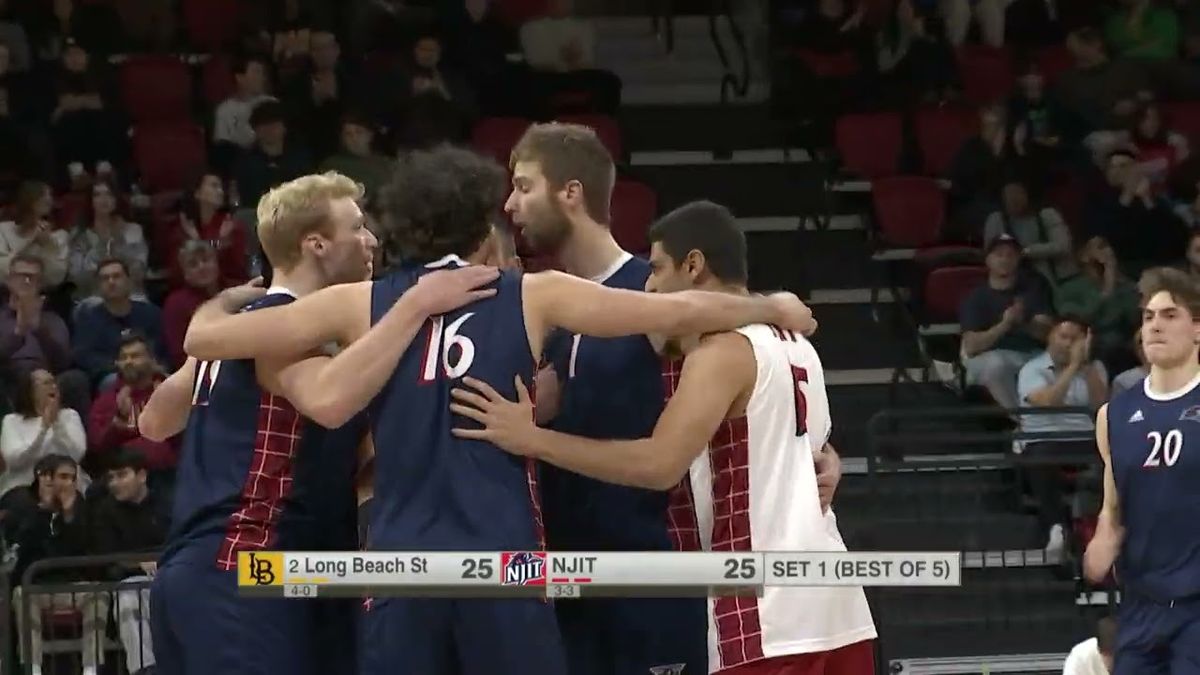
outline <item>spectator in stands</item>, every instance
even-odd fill
[[[998,196],[1014,160],[1013,149],[1008,132],[1005,107],[994,105],[980,109],[980,133],[965,141],[954,156],[948,173],[951,184],[948,200],[954,231],[950,238],[962,241],[976,242],[981,240],[981,231],[988,216],[1001,207]]]
[[[251,115],[250,123],[255,135],[255,144],[250,148],[240,152],[234,165],[233,176],[241,201],[248,205],[256,205],[261,197],[273,187],[311,171],[314,166],[307,151],[299,145],[298,141],[288,139],[285,110],[280,103],[272,100],[258,104]]]
[[[534,71],[534,85],[543,104],[550,104],[556,96],[579,92],[589,95],[592,109],[613,116],[620,102],[620,80],[612,73],[595,68],[595,28],[588,20],[572,16],[572,0],[551,0],[548,15],[528,21],[520,28],[520,43],[526,62]]]
[[[1037,48],[1056,47],[1064,42],[1069,28],[1091,24],[1087,16],[1093,12],[1092,0],[1011,0],[1005,12],[1004,29],[1005,45],[1017,48]]]
[[[1148,376],[1149,372],[1147,361],[1141,342],[1140,328],[1134,335],[1133,346],[1139,365],[1128,369],[1120,373],[1112,381],[1110,399],[1123,391],[1139,385]]]
[[[408,0],[359,0],[351,18],[351,44],[355,53],[363,54],[378,51],[395,51],[398,45],[410,45],[421,26],[429,25],[433,18],[433,13],[428,6],[435,3],[412,2]]]
[[[326,157],[337,148],[340,120],[347,108],[357,103],[358,85],[355,75],[341,57],[341,50],[336,34],[327,30],[316,30],[311,33],[310,45],[306,45],[309,65],[299,70],[286,82],[284,96],[301,137],[306,139],[316,157]]]
[[[341,124],[341,151],[326,159],[321,166],[321,171],[335,171],[345,175],[364,185],[367,198],[373,198],[394,169],[394,163],[392,159],[373,151],[374,130],[370,121],[364,116],[352,113],[343,117]]]
[[[196,241],[208,242],[217,250],[221,276],[233,283],[240,283],[247,279],[247,248],[245,228],[226,210],[226,193],[220,176],[213,172],[207,172],[200,175],[183,197],[179,217],[179,226],[173,229],[169,236],[163,237],[166,247],[160,251],[161,260],[169,261],[172,285],[177,285],[183,281],[183,274],[178,265],[178,252],[187,242]]]
[[[1090,326],[1082,318],[1064,315],[1057,320],[1048,338],[1046,350],[1029,361],[1021,368],[1018,379],[1018,391],[1022,405],[1032,407],[1081,407],[1094,411],[1108,400],[1108,373],[1103,363],[1095,359],[1092,349],[1093,339]],[[1038,440],[1034,438],[1015,444],[1014,449],[1026,458],[1051,461],[1027,466],[1026,471],[1032,491],[1038,503],[1038,516],[1043,531],[1048,533],[1047,554],[1053,561],[1061,560],[1070,513],[1063,499],[1061,467],[1072,459],[1085,459],[1094,455],[1094,422],[1090,413],[1050,413],[1021,415],[1021,430],[1027,434],[1053,432],[1079,435],[1051,440]]]
[[[1055,305],[1062,314],[1082,317],[1091,326],[1093,354],[1107,365],[1111,372],[1118,372],[1133,365],[1128,337],[1140,323],[1139,295],[1135,284],[1121,273],[1114,251],[1103,237],[1096,236],[1089,239],[1076,249],[1081,272],[1057,286],[1055,297]]]
[[[20,254],[11,262],[6,279],[7,302],[0,306],[0,366],[9,377],[37,370],[43,370],[54,374],[66,405],[82,414],[87,414],[90,396],[90,385],[86,374],[71,365],[71,345],[67,326],[63,318],[46,308],[42,288],[42,263],[38,258]]]
[[[1106,615],[1097,621],[1096,636],[1074,646],[1068,655],[1063,668],[1063,675],[1108,675],[1114,671],[1114,660],[1117,632],[1116,619]]]
[[[1052,164],[1063,157],[1062,136],[1062,114],[1056,103],[1047,98],[1045,91],[1045,79],[1036,61],[1027,60],[1018,74],[1018,88],[1008,105],[1008,119],[1011,126],[1013,146],[1017,155],[1028,160],[1029,165],[1042,169],[1041,174],[1051,168]]]
[[[116,356],[127,331],[135,331],[146,337],[154,346],[156,353],[162,349],[162,321],[160,309],[148,302],[133,299],[129,269],[121,259],[110,259],[100,262],[98,269],[100,303],[80,306],[75,316],[76,336],[74,348],[75,360],[88,374],[93,384],[103,389],[116,378]]]
[[[232,95],[217,106],[214,115],[213,140],[216,145],[226,144],[247,150],[255,144],[255,134],[250,119],[253,112],[260,103],[273,99],[268,93],[268,81],[269,65],[263,58],[255,55],[240,55],[234,61],[233,66],[235,89]]]
[[[1056,80],[1052,93],[1066,115],[1065,138],[1078,139],[1103,126],[1115,103],[1123,99],[1134,99],[1142,91],[1148,89],[1147,78],[1138,66],[1123,60],[1111,61],[1101,36],[1094,28],[1084,27],[1070,32],[1066,43],[1074,62],[1074,67],[1060,74]]]
[[[1161,110],[1155,103],[1148,103],[1141,106],[1132,118],[1127,137],[1135,153],[1138,164],[1148,178],[1155,194],[1161,194],[1166,191],[1171,174],[1189,155],[1188,139],[1181,134],[1168,130],[1164,122]]]
[[[976,289],[965,298],[960,309],[960,322],[963,331],[962,346],[967,384],[984,386],[995,401],[1004,408],[1016,408],[1018,404],[1016,381],[1019,370],[1040,348],[1052,324],[1050,307],[1041,285],[1031,282],[1020,273],[1021,245],[1009,235],[1003,234],[992,240],[988,247],[985,261],[988,271],[987,283]]]
[[[140,435],[137,425],[137,417],[154,390],[163,379],[163,368],[157,363],[150,344],[145,337],[132,330],[122,337],[116,360],[118,379],[97,397],[91,408],[88,431],[91,450],[101,458],[110,457],[122,448],[136,450],[143,457],[147,468],[160,477],[172,471],[177,463],[177,451],[173,443],[152,441]]]
[[[112,4],[124,29],[124,36],[132,51],[159,52],[167,52],[175,39],[179,23],[177,15],[176,3],[153,0],[112,0]]]
[[[169,500],[163,491],[149,482],[146,462],[137,450],[123,449],[108,462],[108,494],[100,498],[93,510],[92,524],[94,528],[93,548],[96,553],[154,552],[163,545],[169,521]],[[134,675],[151,675],[155,663],[149,622],[150,610],[150,592],[148,586],[137,590],[119,590],[116,594],[116,611],[119,633],[125,653],[128,672]],[[133,565],[115,565],[109,577],[129,583],[149,582],[156,571],[156,562],[146,562]]]
[[[50,187],[43,183],[32,181],[23,183],[18,189],[13,209],[13,220],[0,222],[0,273],[7,273],[14,256],[21,255],[38,258],[42,265],[40,279],[48,287],[57,287],[66,279],[68,254],[68,237],[66,232],[55,229],[50,219],[54,204]]]
[[[1112,245],[1122,266],[1132,278],[1148,265],[1169,265],[1178,260],[1180,251],[1185,250],[1188,233],[1185,225],[1175,217],[1166,203],[1155,198],[1149,178],[1139,166],[1132,152],[1119,149],[1108,156],[1106,175],[1108,185],[1099,193],[1088,200],[1084,216],[1085,229],[1093,236],[1102,236]]]
[[[163,304],[163,334],[171,369],[178,368],[186,359],[183,343],[190,320],[197,309],[226,285],[222,283],[215,249],[210,242],[202,240],[189,240],[180,250],[178,257],[183,276],[183,285],[169,293]]]
[[[33,64],[28,36],[23,25],[14,17],[10,7],[10,0],[0,0],[0,44],[4,45],[9,55],[11,70],[23,73],[29,71]]]
[[[1003,233],[1012,236],[1023,248],[1023,261],[1052,286],[1078,272],[1073,254],[1070,230],[1060,214],[1053,207],[1035,207],[1031,198],[1029,185],[1022,177],[1014,176],[1006,180],[1001,192],[1001,209],[991,214],[987,219],[984,230],[985,246]]]
[[[52,63],[60,58],[70,41],[74,40],[88,50],[104,58],[119,51],[122,45],[123,32],[117,15],[107,3],[87,2],[77,3],[72,0],[52,0],[48,2],[26,3],[30,11],[25,21],[37,59],[46,63]]]
[[[14,490],[19,487],[30,485],[35,477],[35,466],[44,458],[51,455],[63,455],[79,463],[87,450],[86,432],[79,413],[69,408],[63,409],[58,387],[54,377],[47,371],[39,369],[19,375],[14,397],[14,412],[5,416],[0,427],[0,456],[4,458],[5,468],[0,477],[0,502],[6,510],[19,509],[29,494]]]
[[[900,107],[907,107],[915,102],[935,103],[952,99],[959,84],[953,52],[942,31],[940,21],[932,11],[918,11],[911,0],[900,0],[876,38],[876,59],[887,101]]]
[[[26,568],[35,561],[47,558],[85,555],[88,551],[90,521],[84,499],[78,485],[79,472],[76,460],[66,456],[51,455],[41,459],[36,468],[36,506],[23,512],[16,526],[16,542],[20,549],[14,579],[20,579]],[[22,640],[22,661],[37,675],[41,675],[42,653],[42,619],[44,613],[58,609],[76,610],[82,613],[81,655],[84,675],[96,675],[98,665],[103,662],[103,638],[107,622],[109,599],[107,593],[95,592],[31,593],[29,617],[22,611],[17,611],[18,635],[28,629],[30,636],[29,654],[25,652]],[[81,580],[82,576],[78,569],[46,570],[36,576],[35,582],[61,583]],[[13,594],[14,607],[22,607],[22,587],[16,587]]]
[[[800,34],[793,38],[793,42],[815,52],[832,55],[843,53],[858,54],[867,40],[863,24],[866,13],[866,5],[858,0],[818,0],[810,3],[798,28]]]
[[[272,56],[282,80],[303,69],[310,53],[310,43],[313,33],[313,22],[307,3],[300,0],[275,0],[268,5],[269,14],[267,21],[272,43]]]
[[[401,96],[406,110],[401,141],[412,147],[424,147],[442,142],[462,140],[477,114],[474,94],[464,81],[444,67],[441,61],[441,44],[437,36],[428,33],[420,36],[414,44],[412,52],[412,62],[402,81],[406,84]]]
[[[112,179],[100,179],[93,184],[90,208],[83,220],[77,224],[70,237],[68,278],[74,284],[76,300],[93,296],[96,289],[96,276],[100,261],[118,257],[129,265],[134,288],[141,291],[148,261],[148,248],[140,225],[125,220],[119,207],[117,185]]]
[[[86,172],[109,173],[127,157],[126,138],[127,123],[111,104],[110,82],[101,65],[93,63],[90,55],[81,45],[69,39],[63,52],[57,80],[55,106],[51,115],[51,133],[56,151],[57,162],[68,167],[68,177],[77,184]]]
[[[466,0],[462,3],[441,3],[440,8],[448,65],[462,73],[479,96],[481,108],[491,115],[528,116],[533,112],[529,109],[528,80],[526,72],[508,62],[507,55],[518,51],[514,33],[497,17],[496,4],[487,0]]]
[[[1118,0],[1122,9],[1110,15],[1105,25],[1105,37],[1118,56],[1135,59],[1158,60],[1168,60],[1178,58],[1180,43],[1180,30],[1178,18],[1172,8],[1146,0]]]

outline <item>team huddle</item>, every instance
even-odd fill
[[[535,599],[245,599],[235,590],[238,552],[263,550],[498,551],[542,550],[845,550],[828,504],[839,475],[820,360],[805,337],[817,327],[808,308],[791,294],[748,294],[745,239],[729,211],[707,201],[689,204],[664,217],[652,229],[649,261],[621,251],[606,227],[614,170],[611,158],[590,128],[550,123],[532,126],[513,151],[511,189],[500,166],[466,150],[444,147],[403,157],[385,192],[378,236],[365,227],[360,186],[339,174],[309,175],[273,189],[258,205],[258,236],[273,270],[269,288],[230,288],[197,311],[186,337],[187,363],[159,387],[138,420],[143,435],[184,438],[172,528],[151,589],[151,620],[157,666],[166,674],[441,673],[860,673],[872,671],[875,631],[862,589],[771,589],[760,598],[593,600],[551,603]],[[501,203],[527,241],[570,273],[514,271],[512,235],[494,224]],[[367,475],[372,496],[366,539],[359,541],[356,483]],[[372,263],[380,245],[395,265],[375,276]]]

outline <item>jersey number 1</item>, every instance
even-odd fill
[[[439,362],[446,378],[453,379],[462,377],[470,369],[476,353],[475,346],[472,340],[458,332],[462,326],[474,313],[466,313],[451,323],[443,329],[444,317],[440,316],[431,319],[429,333],[420,378],[421,383],[433,382],[437,379]],[[451,365],[451,352],[453,347],[458,347],[455,362]]]

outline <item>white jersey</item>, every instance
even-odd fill
[[[672,526],[683,530],[685,501],[690,495],[697,532],[676,532],[678,545],[684,548],[697,544],[707,551],[846,551],[832,511],[821,513],[813,456],[823,448],[832,428],[822,366],[813,345],[804,337],[766,325],[752,325],[737,330],[752,346],[757,366],[755,383],[744,417],[724,420],[705,451],[694,462],[685,483],[691,490],[676,490],[672,499]],[[762,597],[716,598],[709,599],[709,661],[711,673],[763,658],[827,651],[876,637],[876,631],[862,587],[767,587]],[[674,378],[668,377],[668,393],[673,393]]]

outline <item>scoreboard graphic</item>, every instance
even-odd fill
[[[280,597],[541,597],[560,600],[584,597],[709,597],[727,595],[761,595],[765,588],[776,586],[961,586],[961,553],[955,552],[548,552],[541,551],[481,552],[373,552],[240,552],[238,560],[238,583],[243,595]]]

